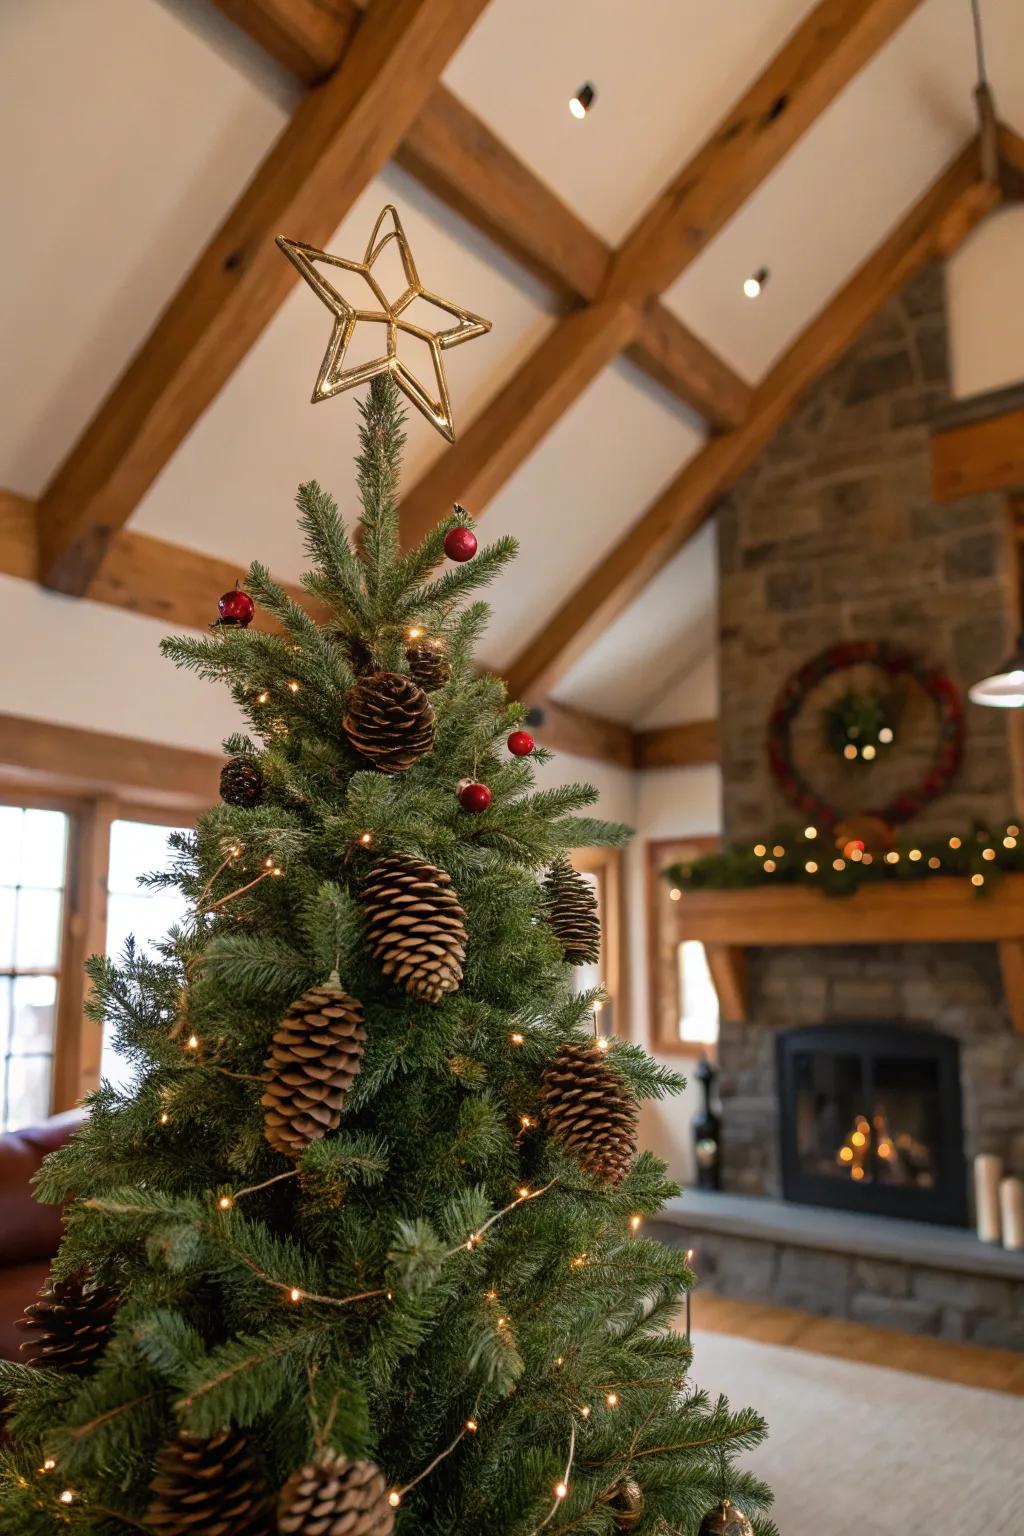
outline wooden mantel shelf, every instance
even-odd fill
[[[804,886],[684,892],[678,903],[678,938],[703,941],[724,1016],[739,1020],[747,1018],[745,948],[752,946],[801,946],[931,942],[995,942],[999,947],[1004,984],[1016,1030],[1024,1034],[1024,874],[1005,875],[991,891],[979,896],[963,877],[934,877],[923,881],[866,886],[849,897],[831,897]]]

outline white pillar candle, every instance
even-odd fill
[[[979,1154],[973,1159],[977,1234],[982,1242],[999,1243],[1001,1233],[999,1201],[999,1185],[1003,1167],[1002,1159],[994,1154]]]
[[[1024,1250],[1024,1182],[1020,1177],[1008,1176],[1002,1179],[999,1187],[1002,1240],[1005,1248],[1013,1250]]]

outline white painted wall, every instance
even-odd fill
[[[16,578],[0,575],[0,653],[4,658],[0,687],[0,712],[149,740],[180,747],[217,752],[224,737],[241,727],[241,719],[227,689],[180,670],[160,655],[159,642],[169,630],[163,622],[92,602],[65,597]]]
[[[1024,281],[1024,206],[1018,204],[999,210],[980,225],[950,260],[947,270],[953,391],[956,396],[964,397],[1024,381],[1024,304],[1020,295]]]

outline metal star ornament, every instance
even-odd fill
[[[351,261],[279,235],[276,243],[334,316],[334,325],[311,399],[313,404],[387,373],[399,388],[450,443],[454,441],[453,421],[442,353],[491,330],[490,322],[425,289],[421,284],[409,244],[396,209],[388,204],[379,215],[362,261]],[[343,361],[358,324],[377,324],[385,327],[385,350],[380,357],[346,369]],[[436,379],[436,396],[398,357],[399,334],[403,333],[425,343],[430,351]],[[374,276],[373,267],[391,241],[397,242],[407,288],[393,303]],[[359,308],[348,302],[328,280],[317,263],[361,275],[378,308]],[[453,317],[457,323],[447,329],[431,332],[402,317],[415,299],[423,299]],[[382,227],[390,217],[392,227],[382,234]]]

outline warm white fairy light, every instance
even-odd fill
[[[401,1503],[401,1494],[396,1490],[391,1490],[388,1495],[388,1503],[393,1508],[398,1508]]]
[[[534,1125],[534,1121],[529,1115],[524,1114],[520,1116],[520,1122],[522,1129],[531,1129]]]
[[[186,1042],[186,1049],[194,1051],[199,1048],[199,1040],[197,1035],[191,1034]]]
[[[1016,848],[1017,844],[1017,838],[1009,832],[1003,839],[1003,846],[1008,849]]]
[[[833,860],[833,869],[840,872],[846,868],[846,862],[842,857],[838,857]]]
[[[264,705],[269,702],[270,694],[268,690],[264,690],[258,694],[255,701],[258,704]]]
[[[996,852],[992,847],[987,847],[982,850],[982,858],[988,861],[996,860]]]
[[[773,859],[765,859],[763,866],[765,872],[770,874],[776,871],[777,865]]]
[[[900,855],[898,851],[894,850],[889,850],[885,855],[885,861],[891,865],[897,864],[900,860]]]
[[[781,858],[785,855],[785,848],[780,844],[773,845],[772,854],[776,859]]]
[[[813,826],[807,826],[804,830],[804,837],[809,840],[812,840],[816,838],[818,834],[817,828]]]
[[[553,1487],[553,1494],[556,1499],[563,1500],[567,1495],[569,1490],[566,1482],[560,1481]]]
[[[670,888],[669,896],[670,900],[676,902],[680,900],[682,896],[682,892],[680,888],[676,887]]]
[[[65,1488],[59,1496],[59,1501],[65,1505],[71,1505],[75,1500],[76,1495],[73,1489]]]
[[[528,1198],[530,1194],[530,1190],[529,1186],[524,1185],[517,1188],[517,1195],[520,1199],[524,1199]]]
[[[159,1123],[162,1125],[167,1125],[170,1121],[170,1115],[165,1111],[159,1115]]]
[[[971,882],[974,887],[979,887],[985,884],[985,877],[980,873],[976,873],[971,876]]]
[[[472,1418],[466,1420],[464,1428],[468,1433],[474,1434],[478,1432],[479,1424],[477,1420]]]
[[[618,1406],[619,1402],[618,1394],[613,1391],[607,1394],[605,1398],[605,1402],[608,1407],[613,1408]]]
[[[371,846],[374,840],[373,834],[368,831],[366,831],[359,835],[358,841],[362,846],[366,847]]]
[[[287,687],[290,692],[294,694],[300,691],[300,683],[296,679],[292,679],[287,682]]]
[[[955,850],[961,848],[961,839],[955,835],[949,838],[949,847]]]
[[[592,1410],[588,1404],[581,1405],[579,1410],[580,1416],[584,1419],[589,1419]]]
[[[755,845],[753,850],[756,857],[763,858],[767,852],[766,844],[760,843]]]
[[[41,1474],[53,1471],[56,1467],[56,1460],[51,1456],[45,1458],[40,1469]]]
[[[642,1223],[643,1217],[639,1214],[633,1214],[629,1219],[629,1224],[630,1228],[634,1233],[638,1231]]]
[[[806,872],[812,875],[818,873],[818,865],[813,859],[805,862],[804,868]]]
[[[601,1037],[597,1039],[596,1044],[598,1051],[605,1054],[610,1048],[610,1041],[605,1037]]]
[[[219,1197],[217,1202],[218,1208],[222,1211],[227,1211],[231,1210],[234,1202],[231,1196],[226,1194]]]
[[[406,637],[409,641],[414,641],[422,637],[424,632],[421,627],[414,625],[407,630]]]
[[[518,1032],[512,1032],[509,1037],[511,1043],[516,1046],[522,1046],[525,1042],[525,1038],[523,1034],[517,1031]]]
[[[917,862],[921,860],[922,856],[921,850],[917,848],[914,848],[909,851],[908,856],[909,860],[913,862]]]
[[[931,856],[928,860],[928,867],[932,869],[937,869],[941,867],[941,860],[936,856]]]
[[[294,1303],[299,1303],[302,1299],[302,1291],[297,1287],[292,1286],[288,1292],[290,1301]]]

